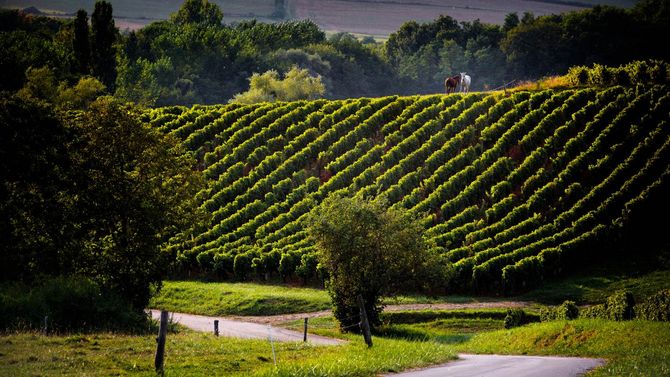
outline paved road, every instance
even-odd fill
[[[394,374],[388,374],[387,377],[440,377],[444,376],[465,377],[532,377],[536,376],[545,377],[574,377],[582,374],[589,370],[604,364],[604,360],[600,359],[565,357],[481,355],[459,354],[459,360],[448,363],[440,366]]]
[[[465,377],[529,377],[533,376],[550,377],[574,377],[582,374],[591,369],[604,364],[604,360],[600,359],[557,357],[482,355],[459,354],[460,359],[440,366],[400,373],[386,375],[390,377],[440,377],[444,376]],[[284,342],[302,341],[303,333],[275,327],[268,329],[269,325],[244,321],[235,319],[211,317],[180,313],[171,313],[172,320],[196,331],[213,332],[213,323],[214,319],[219,319],[219,331],[221,336],[244,338],[263,339],[268,339],[268,331],[271,331],[273,339]],[[335,345],[344,344],[343,340],[308,334],[308,342],[317,345]],[[150,310],[152,317],[156,319],[160,319],[160,310]]]
[[[219,332],[221,336],[254,339],[267,339],[270,331],[274,340],[284,342],[303,341],[303,333],[275,327],[268,329],[268,325],[261,324],[229,319],[171,312],[172,320],[177,323],[197,331],[208,332],[214,332],[213,320],[219,319]],[[336,345],[343,344],[344,341],[337,339],[320,336],[312,334],[308,334],[308,342],[318,345]],[[154,319],[160,319],[160,311],[156,310],[151,310],[151,314]]]

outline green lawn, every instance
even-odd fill
[[[448,346],[431,343],[418,343],[400,339],[375,339],[375,346],[369,349],[356,337],[346,337],[353,340],[345,345],[333,347],[321,347],[306,345],[302,343],[275,343],[278,368],[274,367],[271,345],[266,340],[245,340],[226,338],[218,338],[210,334],[183,332],[178,334],[168,334],[166,346],[165,366],[166,376],[315,376],[338,375],[371,376],[376,374],[438,363],[454,359],[455,355]],[[107,334],[45,337],[31,334],[0,336],[0,376],[64,375],[71,374],[92,376],[123,375],[156,376],[153,367],[155,347],[155,336],[131,336]]]
[[[311,312],[331,309],[331,301],[326,290],[320,289],[251,283],[211,282],[187,281],[165,281],[159,295],[153,298],[149,304],[149,308],[158,308],[170,311],[216,316],[233,315],[270,315]],[[466,296],[457,295],[432,297],[423,295],[405,295],[386,299],[385,304],[410,304],[461,303],[491,301],[495,298]]]
[[[330,309],[330,299],[326,292],[318,289],[256,284],[252,283],[211,283],[191,281],[166,281],[159,295],[152,299],[149,306],[172,311],[214,316],[233,315],[267,315],[309,312]]]

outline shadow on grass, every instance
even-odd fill
[[[458,344],[463,343],[471,339],[474,334],[463,334],[459,333],[449,334],[429,334],[428,332],[417,329],[394,326],[385,326],[379,329],[376,335],[381,337],[401,339],[413,341],[430,341],[445,344]]]

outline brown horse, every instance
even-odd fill
[[[445,81],[445,85],[446,93],[447,94],[455,92],[456,86],[460,83],[461,79],[461,78],[460,74],[459,74],[452,77],[448,77]]]

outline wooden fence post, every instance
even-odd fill
[[[307,337],[308,321],[308,317],[304,318],[304,334],[303,341],[305,342],[307,341]]]
[[[164,365],[164,358],[165,344],[167,332],[168,320],[168,312],[162,309],[161,313],[158,338],[156,339],[157,343],[157,348],[155,356],[155,367],[156,371],[162,374]]]
[[[367,315],[365,308],[364,303],[362,296],[360,293],[357,297],[360,314],[361,324],[361,329],[363,333],[364,339],[368,347],[372,347],[372,340],[370,328]]]

